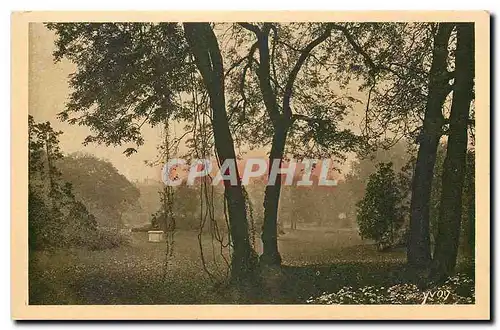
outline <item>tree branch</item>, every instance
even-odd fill
[[[239,25],[245,29],[250,31],[257,35],[259,35],[261,32],[260,28],[256,25],[246,22],[240,22]]]
[[[243,57],[237,61],[226,71],[225,76],[226,78],[230,73],[230,72],[236,68],[240,65],[246,60],[248,59],[249,60],[249,64],[252,60],[252,59],[257,47],[257,43],[254,43],[250,48],[249,52],[247,56]]]
[[[274,127],[277,127],[281,115],[278,104],[276,100],[276,94],[271,85],[270,58],[268,40],[268,35],[272,27],[272,24],[266,23],[263,28],[263,30],[261,30],[255,25],[248,23],[238,23],[244,28],[252,32],[256,35],[259,52],[260,64],[259,62],[257,73],[259,84],[266,110]]]
[[[346,27],[338,24],[332,23],[332,29],[334,29],[342,32],[351,46],[352,46],[355,51],[363,57],[365,63],[369,68],[375,72],[379,69],[378,67],[371,58],[366,52],[356,41],[353,36]]]
[[[319,126],[324,126],[330,124],[331,122],[330,120],[317,118],[311,117],[301,114],[292,114],[291,121],[294,122],[298,120],[300,120],[308,123],[309,124],[313,124],[315,123],[321,125]]]
[[[332,29],[337,30],[343,33],[349,43],[357,53],[361,55],[365,64],[369,67],[369,74],[374,78],[376,74],[382,70],[387,71],[395,75],[401,79],[404,79],[404,77],[396,71],[387,66],[382,65],[380,64],[376,64],[370,56],[358,43],[354,38],[354,37],[346,27],[338,24],[332,23]]]
[[[325,31],[318,37],[312,41],[302,50],[300,55],[298,59],[288,77],[284,92],[283,103],[283,112],[287,119],[292,119],[292,112],[290,107],[290,103],[293,91],[293,86],[300,70],[306,60],[314,48],[323,42],[331,35],[332,28],[329,24]]]
[[[275,85],[275,95],[276,93],[276,88],[277,88],[283,91],[283,89],[279,83],[278,84],[278,79],[276,71],[275,62],[275,52],[277,43],[279,42],[278,37],[278,33],[277,29],[275,25],[271,24],[271,29],[273,33],[273,39],[271,53],[271,59],[270,59],[272,71],[271,79]]]

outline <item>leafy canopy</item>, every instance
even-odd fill
[[[188,48],[179,24],[175,23],[48,23],[47,27],[56,33],[54,58],[57,62],[65,58],[76,65],[76,72],[70,75],[69,83],[72,91],[65,110],[60,113],[60,118],[71,123],[90,127],[94,134],[85,139],[85,143],[96,142],[108,145],[119,145],[123,143],[132,142],[140,145],[144,143],[140,130],[145,123],[152,125],[162,122],[171,115],[182,115],[174,111],[180,109],[179,93],[188,89],[189,78],[195,67],[189,62]]]

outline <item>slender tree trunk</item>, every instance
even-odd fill
[[[298,74],[304,63],[314,48],[326,40],[330,35],[332,28],[331,26],[325,28],[324,32],[313,40],[302,50],[300,55],[289,74],[287,78],[282,100],[282,106],[280,111],[278,96],[271,83],[271,74],[270,65],[273,60],[270,55],[269,48],[269,34],[272,29],[272,24],[266,22],[260,29],[258,26],[247,23],[240,23],[244,28],[254,33],[257,38],[257,45],[260,60],[257,71],[258,80],[265,107],[273,126],[274,132],[269,160],[271,165],[274,160],[282,161],[287,138],[288,130],[293,120],[291,106],[290,106],[294,85]],[[277,266],[281,265],[281,257],[278,251],[277,238],[277,220],[278,208],[281,186],[281,178],[279,174],[275,185],[266,187],[264,202],[264,221],[262,237],[264,252],[260,259],[263,264]]]
[[[278,210],[281,187],[281,174],[278,174],[274,185],[267,185],[264,198],[264,220],[263,229],[261,237],[263,242],[263,253],[260,258],[260,262],[267,265],[281,265],[281,257],[278,250],[277,237],[277,224]],[[278,125],[275,130],[273,137],[271,150],[269,160],[269,173],[274,160],[278,160],[281,167],[286,140],[287,129],[284,125]]]
[[[253,31],[256,35],[260,61],[257,71],[258,80],[265,107],[273,126],[274,131],[269,159],[269,166],[272,166],[274,160],[279,160],[281,165],[286,142],[288,127],[284,116],[279,109],[278,100],[277,96],[271,85],[271,77],[270,66],[271,60],[269,51],[268,36],[270,29],[270,25],[266,24],[262,30],[257,29]],[[277,236],[277,222],[279,202],[281,187],[281,176],[278,174],[275,184],[266,186],[263,205],[264,207],[264,219],[261,237],[263,245],[263,252],[259,260],[261,264],[271,266],[281,266],[281,257],[278,251]]]
[[[55,206],[54,198],[56,197],[55,194],[54,184],[53,171],[53,164],[49,137],[47,136],[45,141],[45,145],[48,171],[47,170],[49,185],[49,195],[48,193],[49,199],[50,207],[52,210]]]
[[[466,252],[468,256],[474,258],[475,256],[475,167],[475,152],[467,152],[466,178],[465,179],[467,183],[466,190],[464,191],[464,195],[467,196],[466,201],[466,205],[467,215],[463,218],[466,219],[465,234],[464,240],[466,248]]]
[[[222,58],[216,37],[209,23],[183,23],[185,34],[194,56],[197,67],[201,74],[210,98],[210,104],[213,111],[213,126],[215,145],[221,165],[226,160],[237,161],[225,106],[224,85],[224,75]],[[233,249],[231,265],[231,275],[232,281],[238,284],[253,280],[257,262],[257,255],[251,246],[249,235],[249,230],[246,213],[246,205],[241,184],[238,179],[238,185],[231,185],[229,181],[224,182],[225,190],[224,195],[227,202],[231,236],[233,244]],[[235,173],[239,179],[239,173]]]
[[[475,236],[475,191],[471,191],[468,193],[472,196],[468,203],[467,210],[468,213],[466,218],[467,220],[465,243],[466,244],[467,252],[466,250],[468,256],[474,258],[475,256],[475,241],[476,243]],[[475,188],[473,186],[471,190]]]
[[[462,215],[462,194],[466,168],[467,142],[467,126],[470,107],[473,96],[474,72],[474,23],[458,23],[457,28],[457,46],[455,64],[455,79],[450,119],[450,125],[446,156],[443,167],[441,201],[440,206],[438,228],[433,264],[433,280],[443,280],[453,272],[456,264],[459,243],[460,227]]]
[[[429,76],[428,95],[422,131],[419,138],[419,147],[412,185],[412,191],[409,240],[407,248],[407,257],[409,265],[420,269],[424,269],[430,266],[431,259],[429,225],[429,208],[434,168],[439,140],[442,135],[442,128],[444,121],[442,113],[442,108],[445,100],[450,91],[449,80],[449,75],[447,71],[448,43],[454,25],[449,23],[440,23],[434,41],[433,57]]]

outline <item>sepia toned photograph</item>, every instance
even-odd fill
[[[17,319],[490,319],[490,245],[489,156],[490,149],[489,14],[485,12],[407,12],[312,13],[302,12],[57,13],[39,12],[12,14],[12,316]]]

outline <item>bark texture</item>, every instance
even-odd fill
[[[432,65],[429,74],[428,96],[424,118],[423,127],[419,137],[419,147],[412,185],[412,193],[410,219],[410,230],[407,248],[407,259],[410,266],[420,269],[424,269],[430,266],[431,260],[430,235],[429,230],[430,200],[434,168],[439,141],[442,135],[442,129],[444,122],[442,111],[444,102],[451,89],[449,82],[449,73],[447,72],[448,44],[453,27],[452,23],[439,23],[434,41]]]
[[[436,244],[433,263],[433,278],[438,281],[444,279],[453,273],[456,264],[462,215],[462,195],[466,170],[467,145],[468,141],[467,132],[470,107],[473,97],[474,73],[474,23],[458,23],[457,28],[457,46],[455,64],[455,78],[451,111],[449,133],[446,156],[444,162],[443,168],[441,197]]]
[[[231,134],[225,105],[224,86],[224,74],[222,58],[216,37],[209,23],[183,23],[186,37],[195,59],[196,65],[202,77],[210,98],[210,105],[213,111],[213,126],[215,145],[219,158],[220,164],[227,160],[236,162],[236,157],[233,140]],[[227,202],[230,229],[233,246],[231,265],[231,277],[233,282],[244,283],[255,278],[255,273],[257,262],[257,254],[253,249],[250,242],[245,200],[241,184],[239,180],[237,185],[231,185],[229,181],[224,182],[225,190],[224,194]],[[239,173],[235,173],[239,179]]]

